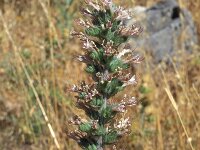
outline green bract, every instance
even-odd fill
[[[114,57],[109,61],[108,61],[106,65],[107,67],[108,69],[109,67],[109,71],[114,72],[116,72],[118,68],[124,69],[128,69],[129,67],[129,65],[125,63],[121,60],[115,57]]]
[[[93,27],[86,29],[85,31],[87,35],[92,36],[97,36],[101,35],[102,30],[101,29],[97,27],[95,27],[91,28]]]
[[[90,123],[84,123],[80,125],[79,124],[79,129],[84,132],[89,132],[92,128]]]

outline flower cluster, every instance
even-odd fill
[[[114,103],[114,98],[111,98],[127,86],[136,84],[136,76],[130,72],[130,67],[142,61],[142,58],[134,54],[134,51],[128,43],[128,39],[132,36],[137,36],[142,31],[140,27],[133,25],[131,27],[127,27],[125,22],[132,17],[131,12],[121,7],[118,7],[113,4],[112,0],[85,0],[85,4],[89,7],[85,8],[81,8],[81,12],[84,16],[84,19],[78,19],[74,22],[84,28],[84,32],[71,31],[71,35],[81,40],[85,54],[77,57],[77,60],[86,64],[85,71],[90,74],[95,83],[89,85],[84,82],[77,86],[73,85],[72,91],[77,93],[76,97],[77,101],[77,107],[84,110],[89,119],[90,120],[84,120],[77,116],[73,117],[70,123],[78,126],[77,130],[70,132],[69,136],[78,142],[83,149],[94,150],[102,150],[105,145],[112,144],[124,135],[130,132],[129,128],[130,124],[129,118],[123,118],[118,121],[115,119],[117,114],[127,112],[127,108],[136,105],[137,102],[135,97],[129,97],[125,95],[123,99],[119,102]]]

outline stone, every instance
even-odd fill
[[[153,55],[154,59],[158,62],[164,60],[167,56],[171,56],[176,55],[179,50],[183,50],[186,52],[192,52],[193,48],[198,42],[197,37],[197,33],[191,13],[186,9],[180,7],[176,1],[177,0],[165,0],[160,2],[149,8],[144,7],[140,6],[133,8],[134,18],[136,19],[128,21],[128,25],[139,22],[143,28],[143,32],[140,36],[131,38],[129,42],[133,47],[137,47],[139,49],[143,49],[147,52]]]

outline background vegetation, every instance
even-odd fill
[[[81,48],[79,42],[70,38],[69,33],[72,29],[73,25],[73,19],[79,17],[78,9],[83,2],[79,0],[39,0],[35,1],[27,0],[0,0],[0,35],[0,149],[4,150],[19,149],[55,149],[59,146],[63,149],[72,150],[79,149],[75,142],[67,138],[66,133],[70,128],[67,121],[75,112],[79,112],[82,117],[84,113],[75,108],[73,95],[67,89],[80,80],[84,79],[90,82],[90,80],[83,72],[83,66],[73,60],[74,55],[80,52]],[[117,145],[123,149],[150,150],[161,149],[172,150],[183,150],[192,149],[188,141],[191,141],[194,149],[200,149],[200,78],[199,74],[200,70],[200,46],[195,45],[192,53],[188,55],[182,50],[177,50],[179,57],[172,57],[169,64],[162,62],[155,64],[153,57],[138,49],[145,57],[144,61],[138,68],[139,83],[137,87],[126,90],[127,94],[132,93],[140,100],[140,104],[128,114],[132,116],[133,122],[131,135],[123,139]],[[200,0],[179,0],[180,6],[188,8],[191,12],[198,30],[198,37],[200,37]],[[152,6],[156,1],[154,0],[122,0],[117,2],[124,6],[131,7],[139,4],[145,6]],[[46,115],[46,121],[44,115]]]

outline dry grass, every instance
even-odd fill
[[[63,149],[79,149],[75,143],[67,138],[65,132],[70,128],[66,122],[75,112],[80,111],[75,108],[72,95],[65,90],[73,84],[84,79],[90,82],[91,79],[86,76],[83,72],[82,66],[73,60],[73,56],[80,51],[79,43],[69,38],[68,33],[71,28],[73,18],[79,14],[75,13],[80,5],[79,0],[74,0],[72,4],[68,5],[61,4],[55,1],[41,1],[16,0],[5,2],[3,11],[3,1],[0,2],[0,8],[3,12],[4,23],[6,23],[7,33],[3,24],[2,19],[0,19],[0,102],[0,149],[56,149],[60,146]],[[138,86],[127,90],[127,93],[137,96],[141,102],[135,110],[130,111],[130,115],[133,116],[133,123],[131,136],[122,139],[118,145],[124,149],[149,150],[170,150],[175,149],[179,150],[200,149],[200,108],[199,104],[200,96],[200,59],[199,46],[195,46],[192,54],[188,55],[181,51],[178,58],[171,58],[170,65],[163,62],[159,64],[153,64],[153,58],[145,53],[145,61],[138,68],[140,77]],[[200,8],[200,0],[193,0],[189,1],[179,0],[180,5],[191,10],[198,30],[198,35],[200,38],[200,15],[198,11]],[[123,5],[132,6],[137,4],[149,6],[156,2],[152,0],[144,1],[138,1],[127,0],[118,2]],[[48,128],[45,121],[51,124],[52,128]],[[59,141],[59,146],[55,144],[55,140]],[[82,111],[79,115],[84,115]],[[16,50],[19,50],[16,55]]]

